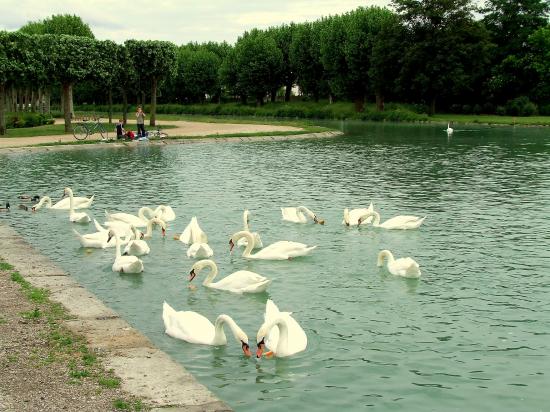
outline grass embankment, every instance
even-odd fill
[[[437,114],[430,117],[430,121],[443,123],[450,122],[464,124],[479,124],[521,126],[550,126],[550,116],[536,116],[522,117],[510,116],[488,115],[474,115],[452,114]]]
[[[32,323],[46,325],[46,336],[41,337],[46,341],[46,348],[37,348],[31,355],[34,360],[36,367],[46,367],[55,363],[63,366],[68,371],[66,385],[78,385],[85,380],[94,380],[98,392],[112,390],[120,387],[120,380],[111,372],[106,370],[97,355],[87,347],[84,339],[73,334],[62,325],[63,321],[71,318],[62,305],[49,300],[49,292],[44,289],[34,287],[19,274],[11,264],[0,261],[0,271],[9,273],[11,280],[19,285],[22,293],[34,309],[20,313],[23,322],[30,323],[32,329]],[[146,408],[139,399],[125,399],[117,398],[111,402],[114,409],[140,411]],[[14,363],[18,362],[17,356],[11,354],[7,360]],[[0,317],[0,323],[5,324],[5,320]]]

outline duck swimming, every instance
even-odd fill
[[[6,202],[6,206],[2,208],[0,208],[0,212],[9,212],[10,210],[10,206],[9,202]]]

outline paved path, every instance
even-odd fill
[[[177,127],[164,130],[171,136],[202,136],[220,134],[247,133],[279,132],[284,131],[298,131],[303,129],[297,127],[274,125],[250,124],[216,123],[195,122],[187,121],[167,121],[158,123],[176,126]],[[0,148],[29,146],[39,144],[61,142],[71,142],[76,140],[72,134],[65,134],[63,135],[43,136],[12,138],[0,138]],[[87,139],[96,140],[101,140],[101,135],[95,134]],[[130,123],[128,128],[135,131],[137,125]],[[113,124],[113,132],[109,131],[109,136],[115,137],[114,128]],[[56,123],[62,123],[62,119],[56,119]]]

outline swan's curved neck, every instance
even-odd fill
[[[315,216],[315,214],[310,210],[306,207],[304,206],[300,206],[296,209],[300,212],[306,215],[313,220]]]
[[[286,351],[288,347],[288,331],[287,318],[284,316],[278,316],[266,325],[266,335],[268,335],[270,330],[275,326],[279,327],[279,337],[278,341],[277,346],[274,351],[276,353],[280,353]]]
[[[145,206],[143,207],[141,207],[138,211],[138,217],[143,220],[146,221],[150,220],[155,215],[156,211],[154,211],[150,208]],[[149,216],[145,216],[145,212],[147,212],[151,215],[148,217]]]
[[[384,250],[380,252],[378,256],[377,266],[382,266],[384,262],[384,259],[387,258],[389,264],[395,261],[393,254],[388,250]]]
[[[252,234],[248,231],[240,231],[235,234],[233,238],[235,243],[241,238],[245,237],[247,239],[247,243],[246,247],[243,252],[242,256],[245,257],[249,257],[253,249],[254,245],[254,239]]]
[[[351,225],[350,224],[349,215],[349,211],[346,207],[346,209],[344,209],[344,221],[347,226]]]
[[[69,199],[69,212],[72,214],[74,211],[74,204],[73,193],[71,189],[69,188],[67,188],[66,191],[68,193]]]
[[[116,251],[116,258],[120,258],[121,256],[121,248],[120,239],[117,233],[115,231],[114,235],[115,239]]]
[[[373,216],[373,226],[378,226],[380,223],[380,214],[377,212],[373,210],[366,213],[359,217],[359,220],[363,221],[369,217]]]
[[[216,320],[214,325],[215,329],[215,332],[212,344],[215,345],[223,345],[227,343],[227,339],[224,330],[223,325],[226,324],[229,326],[235,338],[240,341],[242,337],[238,335],[244,335],[244,332],[242,330],[230,316],[224,314],[220,314]]]
[[[210,260],[205,260],[200,269],[201,270],[205,267],[209,267],[210,271],[208,275],[202,284],[205,286],[207,286],[212,283],[214,279],[218,274],[218,270],[217,266],[214,261]]]
[[[38,204],[34,206],[34,210],[38,210],[39,209],[46,203],[47,203],[47,208],[51,208],[52,204],[51,198],[49,196],[45,196],[41,198]]]

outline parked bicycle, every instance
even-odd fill
[[[101,123],[99,118],[95,118],[94,121],[84,121],[77,124],[73,129],[73,133],[74,137],[78,140],[83,140],[87,138],[87,137],[96,133],[100,133],[103,139],[108,139],[108,132],[105,128],[103,124]]]

